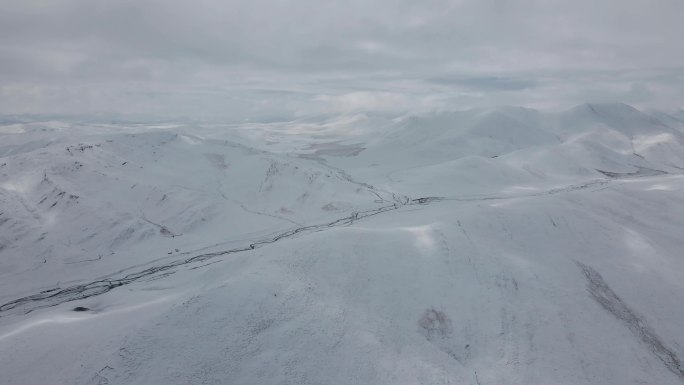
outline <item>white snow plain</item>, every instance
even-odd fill
[[[166,123],[144,124],[6,120],[0,127],[0,384],[617,384],[684,384],[684,122],[680,115],[640,111],[623,104],[586,104],[558,114],[519,108],[497,108],[391,118],[362,114],[279,123],[223,124]]]

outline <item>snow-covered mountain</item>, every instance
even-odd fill
[[[124,124],[8,118],[0,120],[0,384],[341,384],[684,384],[684,257],[684,120],[681,114],[638,110],[623,104],[585,104],[557,114],[509,107],[393,117],[360,114],[276,123],[212,124],[192,122]]]

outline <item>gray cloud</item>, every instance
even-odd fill
[[[333,109],[345,100],[373,100],[372,105],[381,105],[371,93],[382,99],[402,95],[402,109],[415,104],[427,109],[426,99],[439,108],[489,104],[569,104],[596,99],[619,100],[648,105],[682,106],[684,94],[681,87],[684,64],[683,24],[684,2],[677,0],[568,1],[520,0],[381,0],[371,1],[271,0],[163,0],[3,0],[0,9],[0,113],[27,112],[108,111],[219,116],[246,111],[261,114],[269,104],[303,114],[309,104],[315,113],[319,104],[329,100]]]
[[[537,86],[537,81],[533,79],[520,79],[504,77],[489,76],[491,77],[439,77],[430,79],[428,80],[438,84],[453,85],[462,87],[473,90],[494,91],[513,91],[529,89]]]

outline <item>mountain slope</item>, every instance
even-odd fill
[[[259,125],[94,126],[75,123],[45,126],[35,123],[2,135],[0,178],[0,367],[4,383],[109,384],[316,384],[323,383],[454,384],[680,384],[684,382],[683,299],[684,168],[681,134],[662,114],[645,113],[623,105],[586,105],[558,114],[513,108],[465,111],[409,118],[342,117],[322,122],[288,122]]]

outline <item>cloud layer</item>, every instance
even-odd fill
[[[192,2],[176,0],[3,0],[0,7],[0,113],[47,112],[77,113],[112,112],[203,117],[239,118],[344,111],[352,109],[431,109],[507,104],[555,107],[586,101],[622,101],[638,105],[670,108],[684,105],[684,22],[684,2],[677,0],[568,1],[522,0],[377,0],[373,1],[269,0],[197,0]]]

